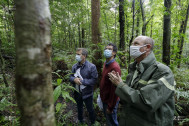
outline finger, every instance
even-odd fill
[[[108,73],[108,75],[111,79],[113,76],[113,74],[112,73]]]
[[[120,82],[122,82],[122,79],[118,72],[117,71],[118,77]]]
[[[112,73],[115,74],[117,73],[113,70]]]
[[[118,72],[117,71],[116,76],[119,78],[121,78]]]
[[[114,80],[111,78],[108,79],[113,83],[114,83]]]

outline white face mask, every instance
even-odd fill
[[[143,46],[147,46],[145,45],[141,46],[130,46],[130,56],[135,59],[137,58],[146,52],[147,51],[141,52],[140,53],[140,48],[145,47]]]
[[[81,62],[82,58],[81,60],[81,56],[76,54],[75,59],[79,62]]]

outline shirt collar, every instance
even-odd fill
[[[107,66],[114,62],[116,60],[114,59],[110,60],[110,61],[105,63],[105,66]]]

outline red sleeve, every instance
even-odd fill
[[[120,98],[115,94],[116,86],[114,86],[111,82],[110,86],[111,84],[111,91],[110,96],[108,102],[109,100],[108,105],[109,112],[110,110],[112,112],[116,104],[118,99]],[[121,77],[121,71],[119,66],[118,65],[111,70],[114,70],[116,72],[118,72]]]

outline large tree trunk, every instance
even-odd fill
[[[188,4],[188,8],[187,6],[185,21],[184,19],[181,23],[181,26],[179,32],[180,36],[179,34],[180,38],[178,40],[178,45],[179,51],[176,56],[177,58],[178,60],[179,58],[177,67],[180,68],[181,60],[181,56],[183,51],[184,37],[184,36],[186,32],[187,25],[189,14],[189,2]]]
[[[170,12],[171,4],[171,0],[164,0],[164,5],[166,9],[164,13],[164,17],[163,32],[163,51],[162,60],[166,65],[170,65],[170,48],[171,32],[171,10]]]
[[[119,0],[119,15],[120,29],[120,41],[119,48],[122,50],[126,49],[125,48],[125,32],[124,34],[125,27],[125,23],[124,8],[124,0]]]
[[[93,49],[95,51],[93,57],[94,57],[93,59],[93,63],[96,65],[99,76],[99,80],[100,82],[101,75],[102,61],[99,59],[102,59],[102,56],[101,51],[98,46],[99,43],[101,43],[101,39],[100,26],[100,0],[91,0],[92,21],[92,43],[94,44]]]
[[[55,126],[54,109],[52,90],[51,59],[51,53],[50,30],[50,21],[49,0],[15,0],[16,4],[15,23],[15,32],[16,54],[16,91],[18,106],[20,108],[21,116],[21,120],[20,124],[24,126]]]

